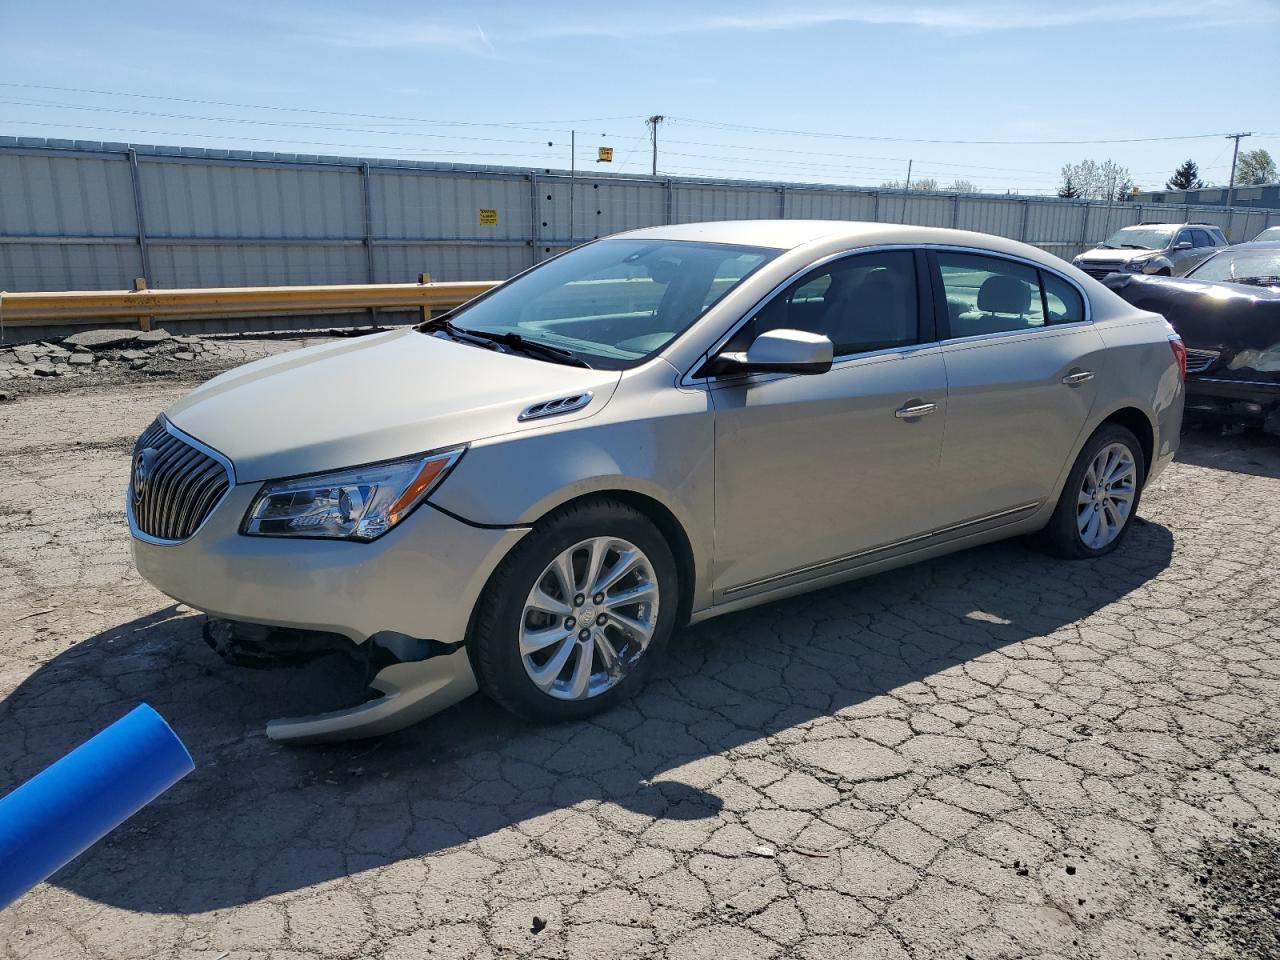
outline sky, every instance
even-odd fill
[[[660,113],[658,171],[665,174],[875,185],[892,180],[932,178],[944,189],[959,178],[984,191],[1032,194],[1056,191],[1064,162],[1112,159],[1128,167],[1138,186],[1157,190],[1182,160],[1195,159],[1209,182],[1226,183],[1231,160],[1230,132],[1253,131],[1241,149],[1264,148],[1280,158],[1280,0],[1147,0],[1143,3],[1047,2],[763,2],[532,3],[219,1],[215,3],[0,1],[0,134],[558,168],[570,167],[570,131],[576,131],[576,169],[647,174],[652,163],[646,117]],[[614,148],[613,163],[596,163],[598,146]]]

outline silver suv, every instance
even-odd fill
[[[1157,222],[1145,222],[1122,228],[1096,247],[1075,257],[1071,263],[1097,279],[1118,272],[1141,273],[1150,275],[1183,276],[1218,250],[1229,244],[1218,226],[1201,223],[1172,224]]]

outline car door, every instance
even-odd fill
[[[1098,358],[1105,345],[1087,317],[1084,297],[1071,281],[1031,263],[993,255],[939,249],[930,255],[933,282],[945,307],[941,349],[949,386],[947,422],[939,475],[940,500],[937,510],[943,535],[960,536],[1025,518],[1055,492],[1055,485],[1084,427],[1097,392]]]
[[[1182,272],[1184,276],[1214,253],[1217,249],[1216,240],[1210,231],[1204,229],[1196,228],[1191,230],[1193,246],[1192,250],[1187,252],[1194,254],[1186,268]]]
[[[814,268],[775,295],[723,344],[720,350],[743,351],[765,329],[802,329],[831,337],[836,358],[830,371],[816,375],[763,375],[715,377],[707,383],[715,412],[715,599],[732,599],[830,573],[888,554],[929,530],[947,405],[945,372],[934,334],[924,255],[898,249],[843,255]]]
[[[1172,265],[1172,271],[1174,276],[1183,276],[1193,268],[1207,253],[1202,249],[1197,248],[1193,231],[1185,228],[1177,233],[1169,251],[1168,257]],[[1179,249],[1179,245],[1185,243],[1192,245],[1185,249]]]

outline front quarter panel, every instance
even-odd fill
[[[677,388],[677,370],[661,359],[625,374],[610,404],[596,417],[577,423],[560,423],[553,419],[541,430],[505,436],[474,444],[431,500],[435,505],[470,523],[502,526],[529,525],[566,502],[591,493],[621,491],[642,495],[661,503],[683,528],[692,549],[695,574],[694,609],[698,609],[713,542],[713,413],[705,388]]]

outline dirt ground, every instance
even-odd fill
[[[133,572],[122,508],[131,443],[156,413],[213,368],[28,389],[0,407],[0,786],[3,793],[142,701],[161,711],[193,751],[196,772],[0,916],[0,958],[442,958],[446,957],[721,958],[1277,958],[1280,946],[1280,443],[1193,428],[1178,461],[1143,500],[1140,522],[1121,551],[1095,563],[1059,564],[1014,543],[998,544],[683,630],[659,676],[636,701],[587,723],[530,728],[477,697],[416,727],[376,742],[288,749],[265,739],[266,719],[322,707],[326,685],[310,670],[252,671],[225,666],[200,640],[200,617],[159,594]]]

